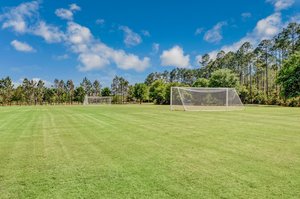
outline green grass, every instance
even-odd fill
[[[162,198],[300,198],[300,108],[264,107],[247,107],[245,111],[223,112],[170,112],[167,106],[139,105],[118,105],[114,106],[71,106],[43,107],[0,107],[0,198]]]

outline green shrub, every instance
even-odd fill
[[[195,87],[208,87],[209,85],[209,80],[205,78],[198,78],[193,84],[192,86]]]
[[[286,101],[286,105],[290,107],[300,107],[300,95],[299,97],[295,97],[291,98]]]

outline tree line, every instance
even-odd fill
[[[268,40],[262,40],[257,46],[253,46],[250,42],[244,42],[236,52],[226,52],[222,51],[218,52],[215,58],[211,58],[209,54],[204,54],[199,63],[202,66],[194,69],[176,68],[170,71],[156,72],[150,73],[146,78],[144,82],[132,85],[123,77],[115,76],[112,81],[111,87],[102,87],[99,79],[92,82],[85,77],[82,81],[79,86],[75,86],[72,80],[67,81],[55,79],[51,87],[47,87],[42,80],[36,81],[25,78],[20,85],[14,86],[10,77],[0,78],[0,105],[13,105],[74,104],[81,104],[84,100],[85,96],[113,96],[113,103],[126,103],[135,102],[139,103],[146,102],[153,102],[157,104],[170,104],[170,87],[175,86],[214,87],[235,87],[244,103],[271,104],[277,105],[300,106],[300,25],[296,23],[291,23],[272,39]]]

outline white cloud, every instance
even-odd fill
[[[217,23],[214,27],[206,32],[204,36],[204,40],[211,43],[217,43],[223,39],[222,32],[222,28],[227,25],[227,22],[223,22],[225,21]]]
[[[139,57],[133,54],[126,54],[125,51],[121,50],[113,50],[112,53],[111,57],[115,62],[119,68],[126,70],[133,69],[137,71],[141,71],[145,70],[149,65],[150,67],[150,59],[147,57],[142,58],[144,59],[139,59]]]
[[[33,1],[31,2],[23,3],[18,6],[12,8],[8,8],[4,14],[0,16],[0,21],[3,21],[2,28],[8,28],[12,29],[15,33],[26,33],[34,35],[40,36],[45,39],[45,41],[50,43],[62,41],[63,37],[63,33],[55,26],[46,24],[47,23],[41,20],[38,13],[39,5],[38,1]]]
[[[58,8],[60,9],[56,9],[55,14],[62,19],[71,20],[73,20],[73,12],[70,10],[62,8]]]
[[[257,22],[255,29],[253,34],[257,37],[261,39],[267,39],[271,38],[276,35],[280,31],[282,27],[281,14],[279,13],[275,13]]]
[[[105,21],[104,19],[97,19],[96,22],[96,24],[101,25],[102,25],[106,22]]]
[[[60,31],[58,27],[51,25],[46,24],[46,23],[47,22],[41,21],[33,28],[32,33],[35,35],[42,37],[46,42],[51,43],[61,42],[64,38],[64,33],[61,31]]]
[[[70,4],[69,7],[71,11],[75,12],[76,11],[80,11],[81,9],[77,4],[73,3],[74,4]]]
[[[80,70],[83,71],[87,71],[96,69],[100,69],[104,67],[110,63],[108,59],[102,57],[94,53],[84,53],[79,55],[78,59],[83,65],[83,67],[80,67]]]
[[[195,32],[195,35],[200,35],[202,32],[203,34],[204,28],[197,28]]]
[[[2,27],[3,29],[10,28],[14,30],[15,32],[20,33],[24,33],[28,32],[29,27],[27,21],[29,21],[36,17],[39,7],[39,5],[37,1],[33,1],[31,2],[23,3],[18,6],[9,9],[8,8],[4,14],[0,15],[0,21],[3,21]]]
[[[158,53],[160,48],[160,44],[156,43],[153,43],[152,46],[152,51],[154,54]]]
[[[128,53],[123,50],[115,49],[106,45],[99,40],[95,39],[89,28],[86,27],[72,21],[67,22],[66,32],[61,31],[59,27],[48,24],[44,21],[40,20],[38,9],[38,3],[34,1],[30,3],[21,4],[16,7],[8,9],[5,14],[1,15],[0,20],[3,21],[2,28],[10,28],[15,32],[20,33],[20,32],[38,36],[43,38],[47,43],[61,42],[66,46],[74,53],[78,55],[78,61],[80,62],[79,69],[82,71],[88,71],[96,69],[100,69],[111,64],[115,64],[118,68],[126,70],[131,69],[137,71],[141,71],[150,66],[150,59],[146,57],[141,58],[134,54]],[[136,45],[142,41],[139,35],[135,33],[128,28],[124,27],[125,37],[126,42],[131,45]],[[81,9],[75,4],[71,4],[70,8],[73,12]],[[29,45],[25,47],[23,43],[23,51],[30,51],[30,47]],[[15,22],[21,22],[23,28],[18,27]],[[16,43],[20,48],[20,44],[16,41],[11,44],[16,46]]]
[[[190,66],[190,60],[189,55],[184,55],[184,52],[182,48],[176,45],[172,48],[168,50],[163,51],[163,52],[160,57],[162,67],[163,66],[172,66],[182,68],[186,68]]]
[[[276,11],[280,11],[286,9],[290,7],[294,4],[295,1],[293,0],[266,0],[266,2],[268,2],[272,4],[274,6],[275,10]]]
[[[35,52],[35,49],[28,44],[24,42],[21,42],[17,40],[13,40],[11,43],[11,44],[15,49],[15,50],[23,52]]]
[[[138,44],[142,43],[142,39],[139,34],[136,33],[132,31],[129,27],[125,26],[121,26],[118,28],[124,32],[124,42],[128,47],[133,46],[140,45]]]
[[[69,22],[68,24],[67,33],[68,41],[72,43],[73,44],[83,44],[83,45],[91,41],[93,36],[92,35],[90,31],[87,27],[82,26],[74,22]]]
[[[68,43],[70,47],[74,52],[79,54],[78,60],[79,60],[81,64],[79,67],[81,71],[88,71],[96,69],[100,69],[112,63],[113,63],[119,68],[126,70],[132,69],[138,71],[142,71],[150,66],[150,60],[147,56],[141,59],[136,55],[127,53],[123,50],[116,50],[97,40],[93,36],[88,28],[80,25],[73,22],[68,22],[68,29],[67,33]]]
[[[150,32],[147,30],[143,30],[141,31],[144,36],[149,37],[151,36]]]
[[[62,8],[56,9],[55,14],[62,19],[69,20],[73,20],[73,15],[76,11],[80,11],[81,9],[78,5],[74,4],[70,4],[69,7],[69,9],[66,9]]]
[[[244,37],[240,39],[240,40],[229,45],[225,45],[220,49],[212,51],[209,53],[210,57],[214,59],[219,51],[222,50],[226,52],[233,51],[231,52],[237,51],[242,44],[246,42],[250,42],[251,44],[255,46],[262,40],[266,39],[270,39],[280,32],[285,25],[282,21],[281,13],[277,12],[276,12],[271,15],[258,21],[254,29],[250,32]],[[293,17],[289,20],[290,22],[293,18]]]

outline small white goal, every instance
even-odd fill
[[[171,110],[197,111],[211,111],[234,110],[241,110],[245,108],[239,96],[234,88],[210,88],[188,87],[172,87],[170,97],[170,104]]]
[[[85,98],[83,104],[84,105],[104,105],[102,104],[106,105],[104,104],[108,105],[111,105],[112,99],[112,97],[107,97],[91,96],[85,96]]]

